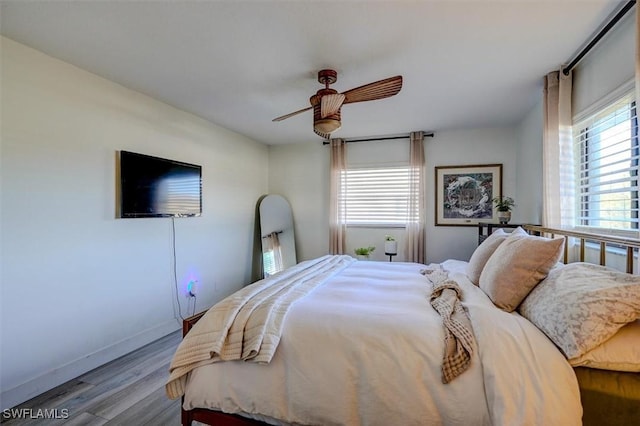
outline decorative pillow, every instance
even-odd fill
[[[615,335],[621,327],[640,318],[640,276],[627,274],[602,266],[584,263],[573,263],[553,270],[546,279],[535,288],[520,307],[520,313],[532,322],[552,340],[562,351],[568,359],[578,358],[595,348]]]
[[[608,370],[632,372],[640,372],[640,319],[624,326],[611,338],[592,350],[579,357],[570,359],[569,362],[572,366],[583,366],[593,368]]]
[[[510,234],[499,228],[486,238],[475,250],[470,259],[466,270],[466,274],[469,278],[471,282],[477,285],[479,284],[480,276],[483,269],[488,260],[498,247]],[[528,235],[520,226],[510,233],[513,234]]]
[[[535,286],[544,279],[552,268],[558,261],[561,255],[564,244],[564,239],[552,239],[515,233],[506,238],[498,247],[488,260],[480,276],[479,286],[490,298],[496,306],[508,312],[514,311]]]

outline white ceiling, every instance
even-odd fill
[[[617,7],[617,0],[553,0],[539,1],[509,0],[370,1],[13,1],[1,0],[0,33],[10,38],[266,144],[311,142],[322,140],[312,132],[312,115],[310,111],[274,124],[273,118],[309,106],[309,97],[322,87],[316,80],[318,69],[329,68],[338,70],[338,80],[332,87],[341,92],[388,76],[404,75],[402,92],[392,98],[343,106],[342,127],[334,137],[359,137],[398,134],[416,130],[439,131],[451,129],[514,125],[531,109],[539,96],[542,76],[570,59]]]

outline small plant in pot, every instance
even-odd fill
[[[368,259],[371,253],[375,250],[375,246],[371,246],[367,247],[363,247],[357,248],[354,250],[356,255],[359,259]]]
[[[508,223],[511,218],[511,211],[515,204],[513,198],[509,197],[504,197],[496,197],[492,199],[496,209],[499,222],[502,224]]]

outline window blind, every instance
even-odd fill
[[[639,159],[638,132],[636,108],[633,92],[629,92],[619,99],[574,125],[574,142],[576,163],[576,180],[578,224],[586,227],[613,230],[633,231],[638,229],[638,169]]]
[[[265,277],[275,274],[277,271],[274,253],[271,249],[270,251],[263,252],[263,266]]]
[[[352,226],[389,226],[404,227],[407,222],[407,213],[409,197],[410,179],[414,178],[409,166],[395,166],[393,167],[384,167],[349,169],[344,172],[342,178],[346,224]]]

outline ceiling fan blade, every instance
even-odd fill
[[[345,96],[344,104],[381,99],[396,95],[402,87],[402,76],[396,76],[371,83],[343,92]]]
[[[334,114],[339,111],[345,99],[345,95],[343,94],[338,93],[334,94],[324,95],[321,99],[321,117],[325,118]]]
[[[312,106],[305,108],[288,114],[275,118],[272,121],[274,122],[283,120],[289,118],[298,114],[309,110],[313,108]]]

